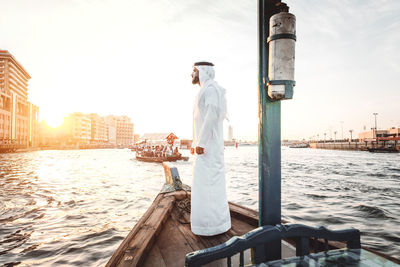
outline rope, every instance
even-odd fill
[[[190,216],[191,210],[191,201],[186,190],[182,188],[183,192],[184,190],[186,194],[186,198],[183,199],[178,201],[175,201],[175,207],[178,208],[179,212],[178,217],[178,222],[182,224],[188,224],[191,222],[182,221],[181,218],[184,217],[185,212],[189,214]]]

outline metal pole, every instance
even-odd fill
[[[258,36],[259,66],[259,166],[259,226],[281,224],[281,105],[280,101],[273,102],[269,99],[267,90],[269,47],[267,40],[269,36],[269,21],[271,16],[280,12],[284,8],[288,11],[287,6],[278,0],[258,0]],[[255,250],[255,259],[256,263],[268,260],[280,259],[281,255],[281,240],[267,244],[264,248]]]
[[[374,133],[375,139],[377,139],[377,120],[376,115],[377,117],[378,113],[373,113],[373,114],[375,117],[375,129],[374,127],[375,131],[375,135]]]

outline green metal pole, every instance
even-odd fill
[[[273,102],[269,99],[267,91],[268,72],[269,47],[267,40],[269,33],[269,20],[271,16],[284,10],[288,11],[287,6],[278,0],[258,0],[258,34],[259,68],[259,226],[281,224],[281,105],[280,101]],[[281,259],[281,240],[269,244],[261,249],[256,249],[254,258],[256,263],[268,260]]]

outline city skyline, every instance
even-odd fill
[[[230,118],[237,139],[256,140],[258,135],[257,94],[257,3],[229,3],[225,1],[198,3],[194,1],[112,1],[42,1],[35,5],[26,0],[4,1],[4,14],[0,19],[0,25],[4,25],[1,48],[10,51],[32,76],[29,85],[29,100],[40,107],[40,118],[54,125],[61,122],[64,117],[76,110],[86,113],[95,112],[103,116],[107,114],[125,114],[133,118],[138,133],[172,131],[185,138],[191,138],[192,126],[192,104],[198,88],[190,84],[191,65],[198,60],[206,59],[215,63],[216,79],[227,90]],[[400,126],[400,121],[398,116],[400,95],[397,91],[396,75],[400,69],[399,57],[396,44],[400,37],[399,24],[400,3],[393,1],[378,2],[314,1],[286,1],[297,18],[297,33],[295,73],[296,84],[293,100],[282,101],[282,139],[308,139],[312,136],[326,133],[332,136],[335,131],[348,134],[351,129],[356,137],[359,132],[370,130],[374,125],[374,113],[378,113],[378,129]]]
[[[81,112],[74,112],[65,117],[63,123],[56,127],[50,127],[44,119],[40,124],[40,137],[39,147],[54,147],[69,148],[82,147],[86,148],[90,147],[95,148],[104,148],[119,147],[123,146],[128,147],[134,145],[135,141],[134,124],[129,116],[117,116],[113,115],[101,116],[95,113],[85,114]]]

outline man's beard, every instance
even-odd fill
[[[192,84],[198,84],[199,82],[199,78],[200,77],[196,76],[192,78]]]

